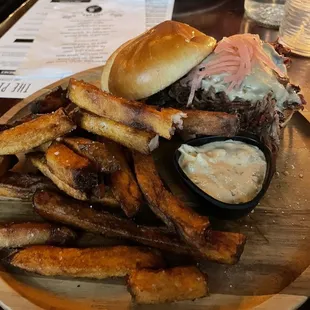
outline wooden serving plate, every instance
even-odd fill
[[[212,226],[218,229],[241,232],[249,237],[239,264],[232,266],[222,265],[206,262],[202,267],[209,275],[210,297],[194,301],[180,302],[168,305],[148,306],[138,307],[143,309],[221,309],[294,309],[304,302],[310,294],[310,216],[310,136],[310,127],[307,121],[297,113],[293,118],[288,127],[284,129],[278,161],[276,174],[266,195],[253,213],[238,221],[220,221],[211,218]],[[15,270],[2,270],[0,272],[0,299],[4,305],[14,310],[55,309],[108,309],[127,309],[136,308],[131,303],[131,298],[124,285],[124,280],[111,279],[106,281],[76,280],[36,276],[19,272]],[[154,154],[155,160],[162,178],[175,194],[192,207],[197,207],[196,199],[180,181],[171,163],[174,151],[179,143],[174,141],[161,141],[160,147]],[[0,206],[0,222],[41,219],[33,211],[30,203],[1,201]],[[43,89],[16,105],[0,119],[0,123],[9,122],[28,113],[30,103],[60,85],[66,87],[69,77]],[[95,68],[75,75],[75,78],[82,79],[99,86],[101,68]],[[101,243],[103,241],[91,235],[86,235],[83,242],[87,244]]]

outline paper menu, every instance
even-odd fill
[[[174,5],[174,0],[146,0],[146,29],[149,29],[165,20],[169,20],[173,17],[172,16]]]
[[[0,40],[0,97],[11,98],[24,98],[33,92],[30,91],[33,84],[37,85],[36,86],[34,91],[43,87],[53,82],[54,81],[48,79],[44,82],[39,80],[33,81],[16,75],[16,71],[22,62],[26,59],[27,53],[31,46],[45,18],[49,11],[50,0],[41,0],[36,3],[15,23],[13,27],[2,36]]]
[[[113,51],[126,41],[142,33],[145,29],[145,4],[144,0],[97,0],[95,6],[88,3],[58,3],[54,5],[52,14],[48,14],[27,57],[27,61],[23,63],[18,73],[22,75],[37,77],[60,77],[64,75],[70,75],[94,67],[104,64]]]
[[[80,0],[80,2],[67,0],[39,0],[0,40],[0,59],[0,97],[11,98],[24,98],[45,86],[50,84],[75,72],[90,68],[104,63],[104,53],[101,48],[104,43],[93,41],[85,44],[83,48],[88,44],[89,50],[83,51],[79,50],[79,54],[84,54],[82,61],[68,56],[67,62],[62,62],[61,70],[54,65],[52,71],[45,70],[43,75],[37,68],[45,67],[44,62],[41,58],[42,53],[36,53],[37,57],[32,57],[32,62],[29,67],[27,54],[30,54],[33,47],[40,39],[38,35],[42,36],[46,45],[51,46],[51,40],[45,40],[51,38],[53,42],[58,40],[59,33],[46,33],[44,23],[49,21],[49,15],[54,15],[55,7],[72,5],[76,7],[90,7],[89,10],[99,10],[95,8],[101,3],[114,2],[127,9],[127,16],[135,10],[136,5],[136,1],[90,0],[86,1]],[[140,15],[134,14],[134,18],[128,19],[125,24],[127,33],[131,27],[136,27],[136,33],[132,32],[131,37],[136,35],[164,20],[171,19],[172,15],[174,0],[144,0],[137,3],[145,5],[143,17],[140,10]],[[62,26],[55,18],[51,27],[58,29]],[[114,34],[115,46],[119,45],[122,38]],[[90,63],[87,62],[87,57],[88,51],[93,55]],[[62,61],[66,57],[64,52],[65,48],[62,44]],[[28,69],[28,72],[20,70],[19,76],[16,71],[19,68]],[[118,25],[114,23],[114,30],[119,31]],[[131,24],[137,24],[143,28],[138,31],[138,27]],[[94,14],[100,14],[100,12],[87,12]],[[71,62],[75,61],[73,71]],[[141,26],[142,18],[145,24]],[[101,53],[96,60],[99,50]],[[88,40],[84,35],[83,40]],[[46,47],[41,41],[41,46]],[[51,61],[55,63],[54,57]],[[129,39],[129,34],[126,39],[125,41]],[[111,19],[116,18],[111,15]],[[19,42],[13,42],[18,39]]]

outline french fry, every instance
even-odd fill
[[[46,142],[33,149],[34,152],[41,152],[46,153],[46,152],[51,145],[52,145],[53,141],[50,141]]]
[[[116,97],[90,84],[80,81],[71,78],[68,88],[68,96],[71,101],[80,107],[88,111],[98,115],[135,128],[157,133],[159,135],[165,138],[170,139],[176,128],[182,129],[182,119],[187,116],[184,112],[171,108],[167,108],[159,110],[155,107],[149,106],[140,102],[127,100],[123,98]]]
[[[142,247],[116,246],[101,248],[85,248],[81,249],[75,248],[63,248],[48,246],[33,246],[18,251],[12,254],[9,258],[10,264],[21,269],[47,276],[62,276],[104,279],[110,277],[124,277],[137,268],[159,268],[164,266],[164,262],[161,256],[158,252]]]
[[[1,176],[7,172],[9,170],[18,162],[18,158],[14,155],[3,155],[5,156],[0,156],[0,176]]]
[[[221,232],[209,230],[206,236],[206,244],[203,251],[199,251],[195,248],[188,245],[182,241],[175,235],[162,228],[137,225],[131,220],[118,217],[107,212],[101,211],[97,211],[89,207],[87,203],[67,198],[57,193],[45,190],[45,191],[36,192],[33,199],[34,208],[37,213],[44,218],[79,228],[94,233],[101,234],[108,237],[116,237],[134,241],[149,246],[169,252],[194,256],[200,259],[206,259],[220,263],[229,264],[233,264],[237,262],[242,254],[245,242],[245,236],[239,233]]]
[[[192,300],[204,297],[208,295],[208,284],[206,275],[199,271],[197,267],[191,266],[186,267],[176,267],[168,269],[158,270],[143,269],[135,270],[130,274],[127,283],[128,289],[133,298],[133,301],[138,304],[154,304],[172,302],[184,300]]]
[[[13,224],[0,225],[0,248],[11,247],[21,247],[30,245],[47,244],[64,244],[68,242],[72,241],[76,238],[76,234],[70,229],[66,227],[58,225],[54,225],[45,223],[26,222],[28,223],[19,223]]]
[[[225,264],[234,264],[238,262],[241,255],[244,249],[244,246],[246,242],[246,236],[240,233],[227,232],[211,230],[208,230],[205,237],[205,243],[198,246],[197,250],[198,250],[201,256],[206,258],[209,260]]]
[[[119,163],[115,157],[107,148],[104,143],[99,142],[80,137],[66,137],[63,141],[67,146],[71,148],[77,153],[89,159],[96,167],[98,171],[107,173],[111,173],[116,171],[120,169]]]
[[[55,189],[54,185],[49,179],[44,176],[37,175],[31,174],[23,174],[10,171],[0,177],[0,200],[22,200],[29,201],[32,197],[36,190],[43,189]]]
[[[183,122],[183,131],[189,134],[214,135],[219,135],[228,137],[236,135],[238,133],[240,125],[238,116],[235,114],[230,114],[222,112],[215,112],[196,110],[184,110],[187,115]]]
[[[69,225],[94,233],[101,234],[108,237],[117,237],[132,240],[145,245],[154,247],[165,250],[183,254],[188,254],[190,250],[186,245],[180,243],[178,239],[174,235],[170,234],[165,235],[160,228],[145,227],[141,225],[137,226],[134,222],[128,219],[121,218],[104,211],[97,211],[90,207],[88,203],[67,198],[58,193],[50,191],[37,191],[33,198],[33,204],[36,212],[45,219]]]
[[[13,127],[15,127],[11,124],[0,124],[0,132],[2,132],[6,130],[11,129]]]
[[[158,216],[165,215],[161,217],[164,222],[168,220],[168,224],[173,224],[177,233],[180,235],[183,240],[198,251],[202,257],[220,262],[231,264],[235,263],[235,257],[230,255],[233,251],[242,252],[246,237],[240,234],[233,234],[217,232],[208,229],[209,225],[208,218],[196,214],[194,210],[188,208],[178,199],[165,189],[156,170],[154,162],[151,155],[146,156],[138,153],[133,154],[135,168],[137,179],[141,189],[151,208],[155,211]],[[234,248],[237,243],[237,248]],[[218,243],[218,249],[216,246]]]
[[[92,188],[98,184],[98,174],[93,168],[92,163],[88,159],[77,154],[65,145],[61,143],[56,142],[51,145],[47,150],[45,156],[47,165],[53,174],[55,175],[64,182],[75,189],[79,189],[83,191],[87,191]]]
[[[120,145],[116,144],[115,142],[104,139],[106,140],[99,140],[104,142],[106,146],[111,153],[116,158],[120,165],[120,170],[110,174],[110,182],[112,193],[119,203],[125,214],[129,217],[133,217],[139,210],[143,204],[143,197],[134,175],[131,170],[128,164],[124,153]]]
[[[103,184],[99,184],[92,190],[92,194],[90,200],[92,202],[102,203],[104,205],[114,208],[120,208],[120,205],[118,201],[115,197],[110,188],[108,188]]]
[[[42,99],[37,100],[33,102],[32,103],[30,107],[31,112],[34,114],[42,114],[49,113],[53,112],[62,107],[64,108],[69,104],[69,100],[66,97],[66,90],[64,90],[60,87],[57,87],[57,88],[48,94]]]
[[[165,188],[157,172],[153,159],[151,155],[144,155],[137,153],[133,153],[134,165],[137,179],[141,189],[152,210],[170,227],[173,227],[182,237],[185,240],[191,244],[194,242],[196,244],[205,243],[205,235],[210,223],[207,217],[200,216],[193,210],[187,207],[179,200],[169,192]]]
[[[11,128],[15,127],[22,124],[33,120],[36,119],[42,115],[38,114],[35,114],[29,113],[31,114],[28,114],[16,120],[11,124],[8,126],[11,126]]]
[[[81,111],[75,114],[74,118],[76,123],[82,128],[92,133],[105,137],[131,149],[133,149],[145,154],[148,154],[152,151],[157,148],[159,144],[158,135],[141,130],[121,124],[103,117],[100,117],[85,111]]]
[[[43,115],[33,120],[21,124],[6,130],[0,132],[0,155],[4,155],[15,154],[29,151],[48,141],[55,139],[69,132],[75,128],[74,124],[64,112],[63,109],[58,109],[55,113]]]
[[[152,169],[152,173],[155,173],[155,176],[153,176],[149,180],[149,176],[145,176],[142,172],[141,174],[137,165],[135,163],[135,171],[138,182],[140,187],[143,192],[143,194],[147,201],[153,213],[157,215],[165,224],[169,229],[171,231],[176,231],[175,225],[171,219],[157,207],[157,204],[161,202],[164,198],[161,194],[162,191],[165,191],[164,186],[157,174],[154,170],[154,166],[149,168]],[[133,161],[137,164],[137,159]]]
[[[77,199],[82,200],[87,200],[88,198],[87,194],[83,191],[79,189],[74,188],[61,180],[51,171],[46,163],[46,160],[43,154],[39,154],[33,153],[28,156],[34,166],[40,170],[42,174],[43,174],[47,177],[52,180],[52,181],[59,189],[63,191],[70,196]]]

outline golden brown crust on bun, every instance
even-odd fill
[[[115,52],[111,56],[107,63],[107,67],[103,73],[101,84],[104,90],[108,90],[115,95],[134,100],[145,98],[150,96],[165,88],[189,72],[192,68],[198,64],[212,52],[216,43],[215,39],[206,35],[189,25],[173,21],[166,21],[149,30],[139,36],[124,44]]]
[[[132,41],[130,40],[121,45],[120,47],[113,52],[105,64],[102,72],[101,81],[101,89],[107,92],[109,92],[109,87],[108,85],[110,72],[115,58],[120,51]]]

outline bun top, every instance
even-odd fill
[[[135,100],[146,98],[154,94],[167,87],[182,77],[197,65],[213,51],[216,43],[215,39],[202,33],[189,25],[173,21],[165,21],[119,47],[110,57],[107,62],[102,73],[101,84],[102,89],[111,93],[128,99]]]

